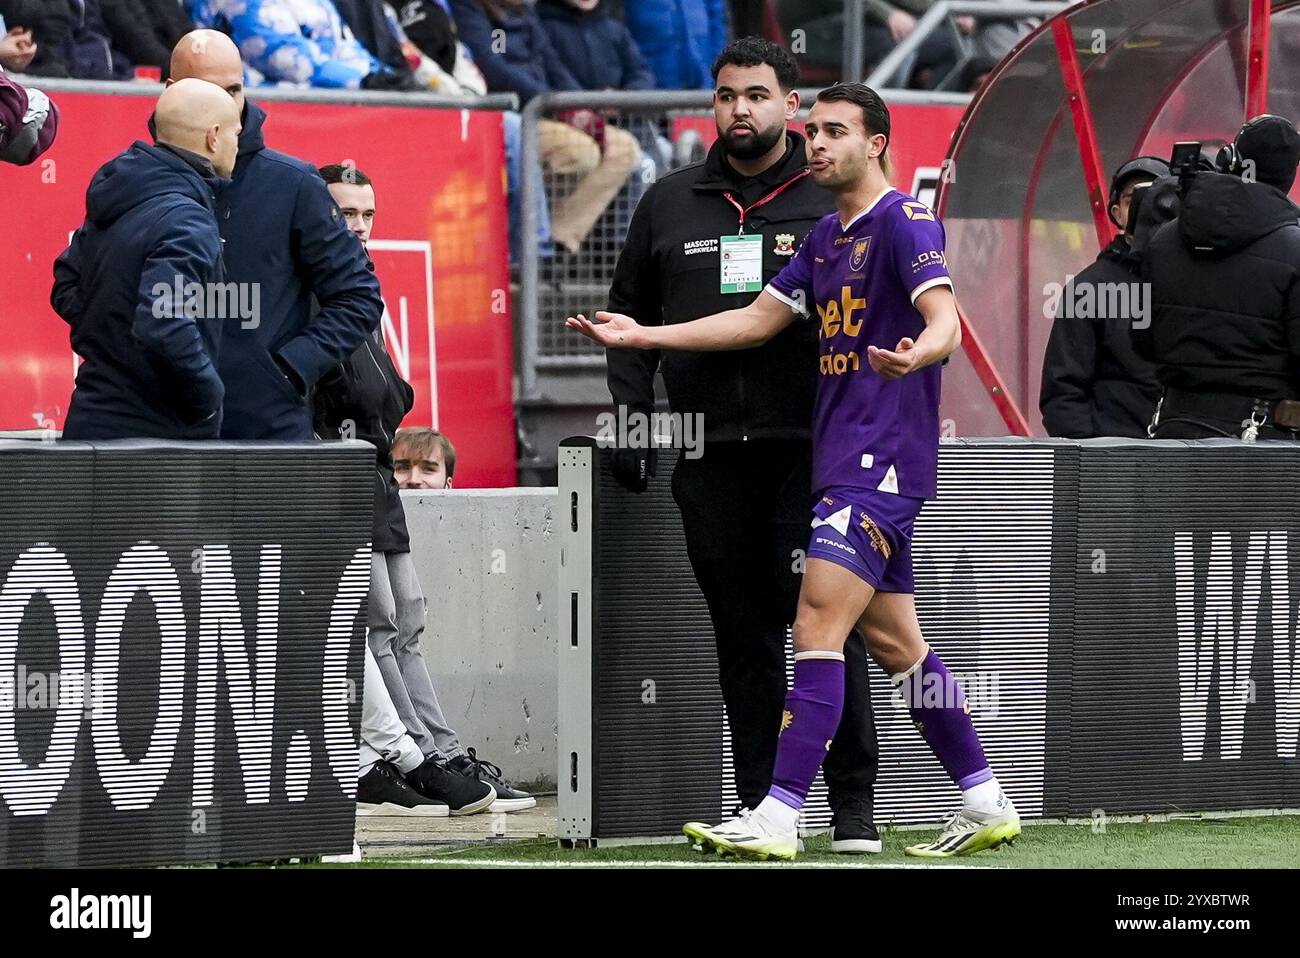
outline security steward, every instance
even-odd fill
[[[1219,172],[1197,173],[1184,194],[1178,216],[1154,233],[1143,259],[1143,275],[1151,284],[1152,318],[1149,334],[1134,338],[1139,350],[1148,350],[1164,390],[1149,433],[1156,438],[1237,437],[1243,439],[1300,439],[1300,210],[1287,198],[1300,162],[1300,134],[1287,118],[1262,114],[1248,121],[1215,161]]]
[[[660,363],[672,413],[703,418],[702,456],[680,455],[671,480],[693,570],[710,612],[717,649],[719,680],[729,723],[738,797],[745,808],[756,808],[770,786],[785,698],[785,650],[788,626],[794,621],[811,510],[811,425],[818,353],[816,323],[795,324],[756,350],[705,353],[616,350],[607,353],[609,392],[626,416],[649,415],[655,406],[654,377]],[[805,139],[786,127],[799,111],[798,68],[791,55],[773,43],[749,36],[726,47],[713,66],[717,139],[706,159],[659,179],[640,200],[614,274],[607,309],[631,315],[643,324],[683,322],[747,304],[786,265],[817,220],[835,210],[834,199],[808,176]],[[846,645],[846,711],[823,768],[834,816],[833,849],[843,853],[879,852],[881,843],[873,821],[873,790],[878,760],[864,643],[856,636]],[[614,477],[629,491],[643,492],[657,465],[654,448],[629,448],[626,444],[613,454]]]

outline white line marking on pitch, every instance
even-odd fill
[[[572,868],[704,868],[771,867],[821,869],[981,869],[1007,868],[1011,866],[959,864],[901,863],[869,863],[793,862],[713,861],[689,862],[677,860],[620,862],[598,862],[520,861],[500,859],[423,858],[419,859],[390,859],[393,864],[477,866],[482,867],[543,868],[555,869]],[[372,858],[365,861],[376,863],[385,860]]]

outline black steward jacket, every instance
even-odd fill
[[[763,283],[767,283],[786,265],[816,221],[835,210],[834,198],[807,175],[805,139],[797,132],[788,132],[785,157],[758,177],[744,179],[726,163],[720,143],[715,143],[705,160],[662,177],[646,192],[635,211],[609,294],[609,310],[628,314],[644,325],[684,322],[749,304],[759,293],[720,294],[720,236],[738,234],[741,214],[726,193],[747,209],[775,192],[776,196],[745,214],[744,234],[763,236]],[[653,379],[661,362],[670,408],[677,413],[702,413],[706,443],[764,438],[808,438],[810,431],[817,364],[816,323],[796,322],[759,348],[725,352],[607,350],[609,387],[614,403],[647,413],[654,405]]]

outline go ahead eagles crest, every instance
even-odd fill
[[[775,237],[775,242],[773,253],[780,256],[792,256],[795,252],[794,248],[795,234],[777,234]]]
[[[851,271],[856,272],[860,270],[864,267],[870,245],[871,237],[865,237],[854,242],[851,253],[849,265]]]

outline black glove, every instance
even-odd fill
[[[657,450],[650,448],[622,448],[614,450],[611,460],[611,471],[616,481],[626,490],[639,494],[646,490],[648,483],[648,477],[656,475],[657,461]]]

